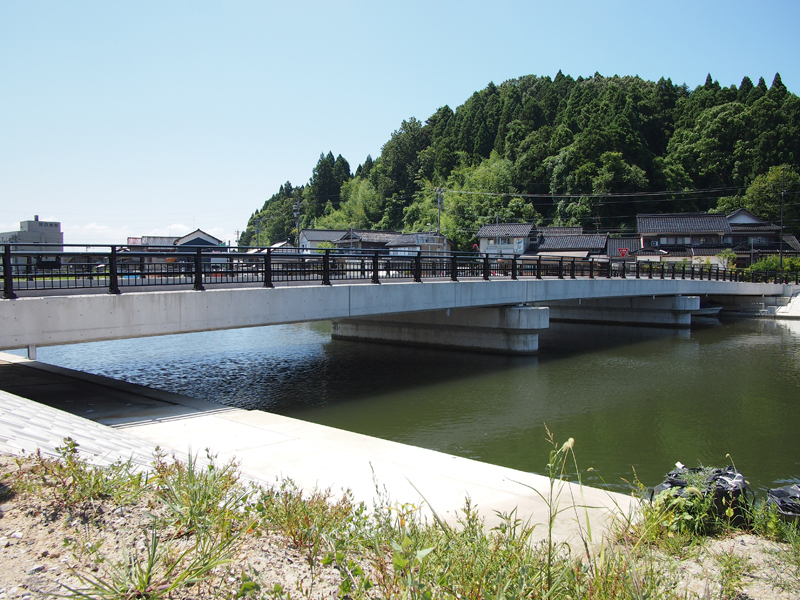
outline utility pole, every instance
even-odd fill
[[[295,220],[296,230],[296,240],[295,242],[296,246],[299,246],[299,235],[300,231],[299,226],[300,204],[300,200],[296,200],[293,206],[293,215]]]
[[[781,278],[783,271],[783,244],[784,222],[784,212],[785,192],[786,194],[785,185],[785,164],[782,167],[782,182],[781,205],[781,218],[779,240],[780,238],[780,247],[779,254],[780,258],[779,260],[780,264],[779,268],[781,273]]]
[[[443,205],[443,192],[442,188],[437,188],[437,209],[438,213],[437,218],[437,235],[440,234],[441,228],[440,229],[441,213]]]

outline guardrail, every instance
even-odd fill
[[[314,250],[300,249],[191,247],[185,248],[150,246],[107,246],[26,244],[22,250],[16,245],[2,245],[2,263],[3,299],[17,298],[16,291],[106,288],[109,293],[118,294],[124,289],[154,286],[187,286],[199,291],[207,285],[260,283],[265,287],[274,287],[275,283],[317,281],[324,285],[331,285],[336,281],[368,281],[376,285],[388,280],[411,280],[415,282],[444,278],[454,281],[464,278],[479,278],[486,280],[499,277],[540,279],[615,278],[680,279],[775,283],[798,283],[799,273],[756,272],[682,263],[655,263],[603,258],[501,257],[478,253],[421,253],[398,255],[382,250],[334,249]]]

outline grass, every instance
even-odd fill
[[[150,520],[121,555],[103,554],[102,541],[88,534],[70,543],[77,562],[73,570],[79,584],[63,591],[68,597],[149,599],[203,597],[238,598],[311,598],[321,593],[322,573],[338,573],[338,593],[341,598],[464,599],[646,599],[687,597],[676,585],[675,562],[699,556],[709,532],[726,537],[736,529],[700,498],[666,495],[642,504],[636,518],[620,519],[610,536],[594,540],[587,520],[583,520],[581,542],[574,548],[553,537],[554,522],[570,503],[561,500],[564,480],[581,481],[572,439],[561,445],[547,432],[552,448],[548,458],[549,489],[540,495],[549,508],[548,522],[536,524],[522,519],[514,512],[498,515],[500,524],[490,529],[468,499],[453,526],[438,518],[424,519],[420,505],[395,503],[381,490],[372,508],[355,501],[349,491],[335,497],[329,490],[303,491],[287,478],[270,487],[243,483],[235,462],[220,464],[211,453],[182,462],[157,452],[148,473],[137,471],[127,462],[101,468],[83,461],[73,440],[65,440],[57,459],[38,455],[17,461],[17,470],[0,489],[0,499],[33,494],[47,502],[49,519],[82,517],[87,523],[97,518],[93,507],[102,501],[119,507],[145,507]],[[795,526],[784,523],[767,506],[751,507],[746,530],[787,544],[781,558],[791,590],[800,592],[800,536]],[[299,553],[311,576],[301,581],[274,580],[241,558],[243,548],[258,549],[258,539],[273,539]],[[751,564],[733,551],[713,554],[721,598],[736,598]],[[532,542],[537,527],[548,528],[543,542]]]

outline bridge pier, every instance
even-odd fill
[[[637,297],[623,297],[567,300],[545,303],[550,309],[550,318],[555,321],[620,324],[682,328],[691,327],[691,314],[700,310],[700,296],[639,296]]]
[[[511,307],[463,308],[337,320],[332,321],[332,338],[338,339],[424,346],[505,354],[528,355],[537,354],[539,332],[549,327],[549,311],[547,307],[516,306]]]

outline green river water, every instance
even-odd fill
[[[796,444],[800,413],[800,321],[749,320],[694,327],[692,331],[551,323],[551,329],[541,337],[539,357],[507,357],[330,340],[328,323],[301,324],[65,346],[39,349],[39,360],[245,408],[261,408],[301,419],[527,471],[543,472],[547,459],[545,423],[560,441],[574,437],[576,454],[587,483],[625,491],[636,474],[645,485],[656,485],[678,460],[689,466],[729,464],[728,453],[756,490],[800,480],[800,450]]]

